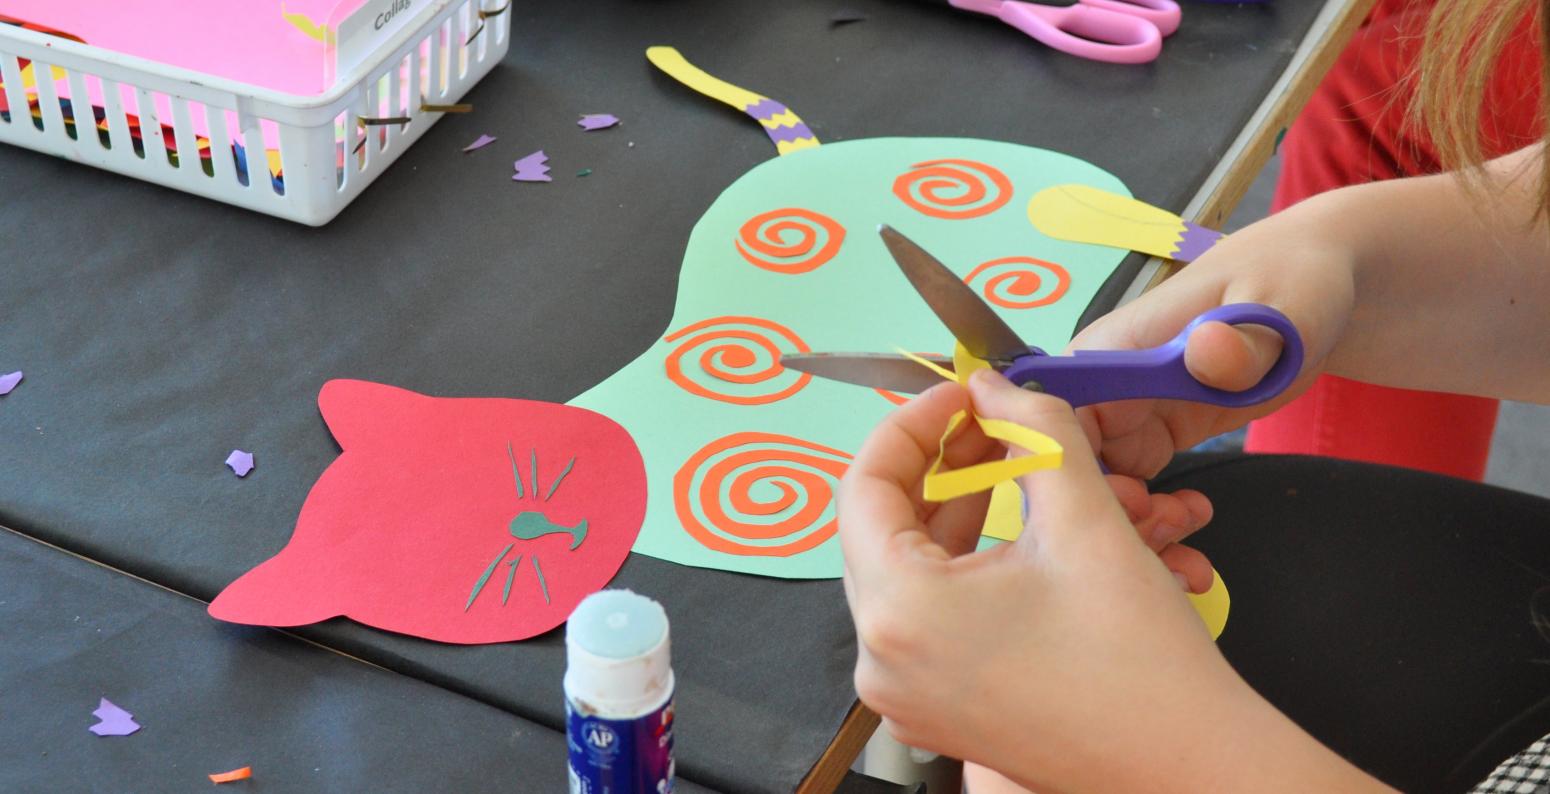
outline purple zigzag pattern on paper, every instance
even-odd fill
[[[744,108],[745,113],[760,121],[768,137],[775,143],[802,141],[816,137],[807,125],[799,120],[794,124],[772,128],[763,125],[763,122],[790,112],[788,107],[778,101],[768,98],[763,98],[758,102]]]
[[[1175,260],[1181,262],[1190,262],[1210,249],[1223,236],[1222,232],[1206,228],[1190,222],[1184,221],[1185,228],[1171,256]]]

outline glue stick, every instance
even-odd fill
[[[566,632],[567,664],[564,681],[569,762],[569,791],[573,794],[670,794],[673,788],[673,704],[674,678],[670,665],[668,620],[659,603],[627,590],[605,590],[590,595],[580,603],[569,618]]]

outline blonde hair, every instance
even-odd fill
[[[1480,166],[1490,157],[1503,152],[1487,152],[1482,127],[1482,111],[1504,47],[1526,25],[1536,26],[1541,57],[1539,101],[1541,122],[1550,108],[1550,39],[1544,22],[1550,12],[1550,0],[1437,0],[1427,22],[1418,64],[1417,87],[1411,118],[1427,130],[1444,169],[1460,171],[1467,184],[1482,189]],[[1542,156],[1539,161],[1540,194],[1539,213],[1550,219],[1550,159]],[[1550,134],[1550,124],[1540,130],[1542,136]]]

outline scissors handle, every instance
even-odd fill
[[[1301,370],[1304,352],[1300,336],[1291,321],[1281,312],[1259,303],[1241,303],[1221,306],[1198,315],[1178,336],[1158,347],[1135,351],[1077,351],[1067,356],[1030,355],[1017,358],[1003,374],[1016,384],[1037,382],[1044,391],[1078,406],[1128,399],[1173,399],[1207,403],[1227,407],[1242,407],[1257,404],[1277,396],[1293,382]],[[1259,382],[1245,391],[1228,391],[1204,385],[1187,370],[1184,359],[1186,343],[1194,329],[1211,320],[1234,325],[1252,324],[1268,327],[1282,336],[1283,348],[1277,361]]]
[[[1170,36],[1178,30],[1182,16],[1180,6],[1173,0],[1081,0],[1084,4],[1097,8],[1107,9],[1140,17],[1152,23],[1163,37]]]
[[[1065,7],[1059,7],[1009,0],[1001,4],[997,17],[1004,22],[1046,45],[1072,55],[1098,61],[1125,64],[1147,63],[1155,60],[1160,52],[1162,35],[1156,25],[1137,15],[1081,2]]]

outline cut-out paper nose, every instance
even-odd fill
[[[567,534],[573,539],[569,549],[575,550],[583,541],[587,533],[587,522],[584,518],[579,524],[573,527],[566,527],[551,522],[540,512],[524,511],[511,520],[509,527],[510,534],[517,539],[530,540],[553,534]]]

